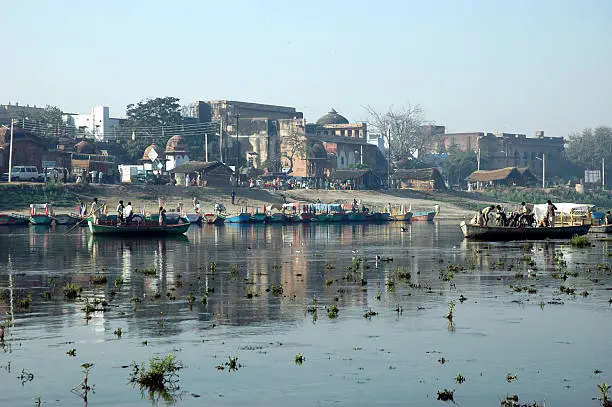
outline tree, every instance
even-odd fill
[[[131,104],[127,105],[126,115],[129,123],[132,127],[157,127],[175,125],[181,124],[182,117],[180,111],[181,107],[178,103],[179,99],[174,97],[165,97],[163,98],[147,99],[136,104]]]
[[[296,157],[304,156],[306,152],[306,140],[303,134],[296,129],[291,128],[283,135],[281,135],[281,146],[282,156],[286,158],[289,162],[289,167],[288,174],[292,173],[294,165],[294,161]]]
[[[612,127],[600,126],[594,130],[590,128],[586,128],[580,133],[574,133],[570,135],[566,150],[566,154],[570,161],[579,166],[590,169],[597,169],[601,168],[602,157],[606,162],[606,170],[612,165]]]
[[[390,145],[392,162],[397,162],[403,159],[417,159],[416,155],[422,156],[432,141],[430,136],[422,131],[421,127],[424,123],[423,113],[422,108],[418,105],[410,105],[395,111],[392,106],[387,112],[380,112],[369,106],[364,107],[370,116],[369,121],[371,126],[377,131],[387,137],[388,133],[388,129],[391,129],[391,140],[387,140]]]
[[[467,151],[465,152],[461,151],[457,145],[452,145],[448,150],[448,156],[443,165],[450,186],[455,185],[462,185],[464,181],[471,173],[477,169],[477,159],[476,154],[472,151]]]

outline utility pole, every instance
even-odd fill
[[[205,133],[205,161],[208,162],[208,135],[209,134]]]
[[[387,133],[388,143],[388,188],[390,191],[391,187],[391,127],[388,127]]]
[[[11,119],[10,136],[9,160],[8,175],[8,182],[11,183],[12,181],[12,162],[13,148],[14,128],[13,119]]]
[[[605,191],[605,157],[602,157],[602,191]]]
[[[235,166],[236,172],[236,187],[238,187],[239,171],[240,162],[239,161],[240,157],[239,150],[239,141],[238,136],[239,138],[239,120],[240,116],[238,112],[236,115],[236,168]]]
[[[546,168],[545,159],[546,153],[543,153],[542,155],[543,171],[543,175],[542,188],[545,189],[545,172]]]
[[[220,119],[219,138],[219,148],[220,158],[220,162],[223,163],[223,154],[222,156],[223,149],[223,118],[221,115]]]

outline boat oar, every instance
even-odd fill
[[[82,223],[82,222],[87,220],[89,218],[87,217],[84,218],[78,222],[72,227],[67,231],[63,234],[66,235],[69,233]]]

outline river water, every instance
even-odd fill
[[[237,225],[192,227],[184,238],[117,239],[92,237],[84,227],[65,235],[67,227],[0,228],[0,311],[6,327],[4,342],[0,344],[0,406],[58,405],[129,406],[174,403],[178,405],[262,406],[391,405],[413,406],[440,405],[438,391],[453,390],[456,404],[466,406],[497,406],[506,396],[517,394],[523,404],[535,401],[550,406],[599,406],[597,384],[612,380],[612,307],[611,244],[606,240],[593,241],[593,247],[573,248],[565,241],[479,243],[464,240],[456,223],[414,223],[402,231],[399,224],[337,225]],[[183,364],[176,386],[166,394],[152,393],[128,382],[133,365],[171,354]],[[67,300],[63,291],[67,282],[84,287],[78,299]],[[83,363],[91,363],[86,401],[82,389]],[[86,315],[85,302],[105,301]],[[237,357],[237,371],[225,366],[230,357]],[[561,286],[576,290],[573,295],[559,290]],[[334,319],[328,312],[335,305],[339,311]],[[451,302],[454,306],[452,321],[447,318]],[[295,363],[298,353],[304,357],[302,364]]]

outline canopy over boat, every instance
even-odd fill
[[[595,205],[589,204],[563,203],[553,203],[557,209],[555,214],[559,215],[563,214],[564,216],[577,215],[588,216],[590,213],[592,217],[600,219],[604,212],[597,212]],[[533,211],[537,222],[540,222],[546,216],[547,204],[537,204],[533,206]]]

